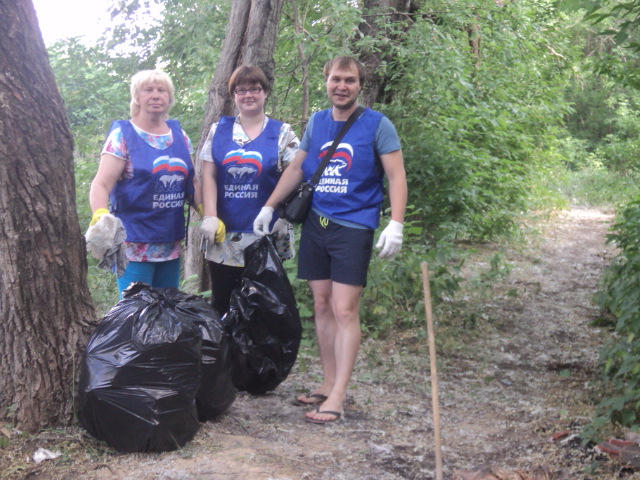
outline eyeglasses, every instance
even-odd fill
[[[261,92],[263,90],[262,87],[254,87],[248,88],[250,89],[239,87],[241,88],[235,88],[234,92],[238,95],[245,95],[248,93],[253,94],[257,94]]]

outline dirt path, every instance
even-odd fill
[[[513,268],[508,281],[474,309],[479,316],[475,328],[463,330],[455,346],[439,356],[440,405],[445,479],[462,478],[462,470],[474,470],[486,464],[533,473],[535,465],[545,465],[550,479],[612,479],[618,471],[616,464],[570,437],[563,443],[549,441],[552,434],[566,430],[575,434],[590,416],[593,392],[588,381],[600,375],[595,366],[599,351],[609,334],[589,325],[598,313],[591,301],[602,270],[611,259],[611,250],[603,240],[613,216],[589,209],[572,209],[547,222],[535,243],[508,251],[507,260]],[[32,439],[20,446],[26,459],[39,447],[66,452],[62,460],[1,469],[0,478],[181,480],[186,479],[261,480],[414,480],[435,478],[434,442],[429,385],[429,362],[425,343],[417,334],[396,342],[370,341],[363,344],[344,421],[328,426],[309,425],[302,420],[304,409],[291,403],[295,393],[314,385],[320,377],[315,357],[303,353],[289,378],[273,392],[260,398],[241,394],[228,413],[217,422],[204,424],[195,439],[177,453],[117,455],[76,430]]]

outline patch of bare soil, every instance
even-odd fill
[[[589,420],[596,395],[591,381],[599,377],[598,354],[611,332],[590,325],[599,313],[592,301],[602,271],[612,258],[612,248],[604,240],[613,215],[595,210],[574,208],[538,226],[541,233],[533,243],[510,248],[506,260],[513,266],[510,276],[472,307],[477,316],[476,327],[463,329],[455,342],[438,353],[442,450],[445,479],[469,478],[485,464],[512,476],[475,476],[482,479],[511,478],[585,479],[640,478],[573,436]],[[317,385],[320,375],[318,362],[313,353],[304,349],[289,378],[272,393],[260,397],[242,394],[220,420],[203,424],[196,438],[179,451],[159,454],[117,454],[77,429],[49,432],[19,440],[14,436],[0,452],[0,478],[87,479],[181,480],[186,479],[266,480],[418,480],[435,478],[434,428],[431,399],[429,357],[424,332],[403,338],[364,341],[343,421],[322,427],[303,422],[304,407],[293,405],[293,396]],[[63,453],[61,457],[35,464],[31,459],[38,446]],[[483,265],[493,252],[488,245],[469,264],[471,270]],[[550,440],[554,434],[567,432],[558,442]],[[439,328],[436,314],[436,342]]]

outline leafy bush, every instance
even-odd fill
[[[404,244],[400,253],[393,261],[381,260],[374,251],[370,266],[367,285],[364,290],[361,305],[361,321],[364,330],[374,337],[396,330],[413,328],[424,320],[424,300],[421,267],[422,262],[427,262],[429,270],[430,290],[435,305],[445,296],[452,297],[460,287],[460,269],[464,261],[464,254],[449,241],[444,240],[434,245],[424,233],[417,220],[422,212],[410,206],[404,224]]]
[[[605,272],[603,279],[605,288],[596,297],[599,307],[615,316],[615,334],[613,340],[601,351],[601,360],[603,368],[603,379],[608,392],[598,405],[596,421],[602,423],[602,419],[627,426],[634,424],[640,417],[640,298],[638,294],[640,290],[640,197],[622,209],[607,240],[620,248],[620,252]]]
[[[483,241],[514,232],[521,214],[530,208],[530,183],[548,163],[544,153],[555,144],[556,130],[570,109],[564,97],[565,68],[569,59],[540,55],[552,37],[554,45],[571,55],[575,53],[567,44],[569,38],[555,23],[549,4],[540,2],[511,4],[509,9],[498,8],[491,2],[473,8],[473,14],[460,2],[447,2],[440,22],[415,22],[406,44],[397,47],[398,59],[390,73],[392,79],[401,82],[402,86],[383,110],[394,122],[403,139],[411,201],[423,209],[423,227],[437,238]],[[469,25],[476,25],[481,30],[482,48],[480,52],[468,52]]]

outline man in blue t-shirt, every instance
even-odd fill
[[[394,126],[383,114],[366,108],[342,139],[315,189],[311,211],[302,226],[298,259],[298,277],[307,280],[313,294],[316,331],[324,377],[322,385],[296,399],[299,404],[316,406],[304,416],[308,422],[322,424],[337,421],[342,415],[348,386],[355,363],[361,337],[359,310],[361,294],[365,284],[373,246],[374,234],[379,225],[381,206],[384,198],[383,177],[388,179],[391,216],[376,245],[382,258],[390,259],[398,253],[402,244],[402,230],[407,199],[407,185],[400,142]],[[295,158],[284,172],[275,189],[254,221],[254,234],[263,235],[268,234],[275,206],[297,188],[302,181],[309,181],[340,128],[358,106],[358,98],[364,83],[364,68],[356,58],[341,56],[327,62],[323,71],[327,94],[333,107],[312,115]]]

